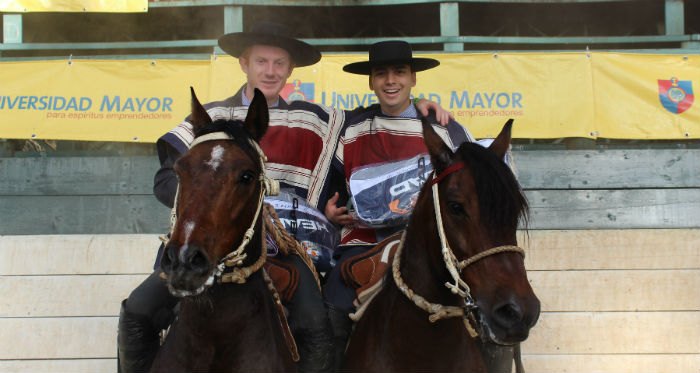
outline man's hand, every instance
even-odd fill
[[[429,110],[435,111],[437,120],[442,126],[446,126],[450,119],[454,119],[453,114],[443,109],[438,103],[422,98],[415,104],[420,113],[424,116],[428,115]]]
[[[339,198],[338,192],[336,192],[332,198],[327,202],[325,209],[325,214],[328,219],[335,224],[340,225],[351,225],[355,222],[353,217],[347,213],[348,208],[344,206],[340,207],[337,207],[336,204]]]

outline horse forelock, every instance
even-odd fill
[[[475,143],[464,143],[458,148],[456,155],[469,166],[476,186],[479,202],[480,216],[481,220],[486,223],[488,229],[494,234],[500,232],[505,228],[515,229],[520,221],[526,228],[528,221],[529,206],[526,198],[517,180],[508,165],[493,152]]]
[[[244,126],[244,122],[239,120],[229,120],[219,119],[207,125],[200,129],[195,133],[195,138],[211,133],[219,132],[223,132],[231,136],[237,145],[253,160],[258,164],[259,155],[249,142],[252,138],[249,132]]]

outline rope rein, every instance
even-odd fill
[[[435,303],[431,303],[421,296],[417,294],[405,284],[401,276],[400,267],[400,259],[403,248],[406,235],[406,231],[404,231],[392,262],[392,274],[395,282],[400,291],[419,308],[429,313],[429,321],[433,323],[441,319],[456,317],[463,317],[465,327],[471,337],[476,338],[478,334],[471,324],[474,320],[471,312],[464,307],[452,306],[447,306]]]
[[[297,241],[283,226],[273,206],[267,203],[263,204],[264,214],[264,223],[266,231],[270,236],[278,245],[281,253],[285,255],[296,254],[301,258],[313,274],[319,290],[321,289],[320,278],[311,258],[306,251],[302,244]]]
[[[523,249],[517,246],[507,245],[495,247],[479,253],[463,261],[458,261],[446,238],[441,213],[438,189],[438,181],[442,180],[447,175],[464,167],[464,163],[459,163],[450,167],[436,177],[435,171],[432,176],[431,188],[435,213],[435,217],[441,246],[441,251],[445,265],[454,283],[447,282],[443,284],[454,294],[458,295],[464,302],[464,306],[447,306],[429,302],[409,288],[401,277],[400,266],[400,258],[405,243],[406,229],[403,233],[392,262],[392,272],[395,283],[401,292],[418,307],[429,313],[429,321],[432,323],[445,318],[462,317],[467,331],[472,338],[476,338],[478,334],[473,325],[477,325],[474,313],[477,307],[471,295],[469,286],[461,277],[461,272],[468,266],[486,257],[505,252],[516,252],[525,257],[525,253]]]

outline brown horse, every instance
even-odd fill
[[[265,175],[264,157],[257,144],[268,128],[268,110],[264,96],[256,88],[245,122],[217,120],[213,122],[192,92],[192,122],[195,138],[190,150],[177,161],[174,167],[179,179],[179,189],[176,199],[176,218],[161,264],[172,293],[182,297],[178,318],[172,325],[151,369],[156,372],[282,372],[295,370],[293,358],[284,336],[286,324],[276,310],[276,303],[269,289],[264,271],[259,270],[266,257],[263,239],[261,209],[264,193],[275,186]]]
[[[367,307],[357,324],[346,352],[343,370],[357,372],[481,372],[486,370],[475,339],[506,345],[512,345],[524,340],[539,317],[540,304],[528,282],[524,265],[524,252],[516,244],[516,232],[519,221],[527,216],[527,202],[513,174],[503,160],[510,143],[511,119],[488,149],[472,143],[464,143],[453,153],[423,119],[424,138],[435,172],[423,187],[390,269],[384,279],[384,286]]]

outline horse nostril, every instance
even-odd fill
[[[199,251],[198,250],[192,258],[191,263],[192,267],[203,267],[207,266],[207,260],[205,256]]]
[[[521,308],[517,304],[513,303],[506,303],[495,310],[494,314],[497,321],[503,325],[508,327],[516,324],[520,322],[523,318],[523,314]]]
[[[173,269],[176,257],[175,251],[172,246],[168,245],[165,249],[161,259],[160,265],[162,270],[166,271],[171,270]]]
[[[192,270],[196,272],[203,273],[201,274],[208,272],[209,268],[209,261],[206,255],[202,251],[201,249],[194,249],[189,251],[187,258],[187,263]]]

